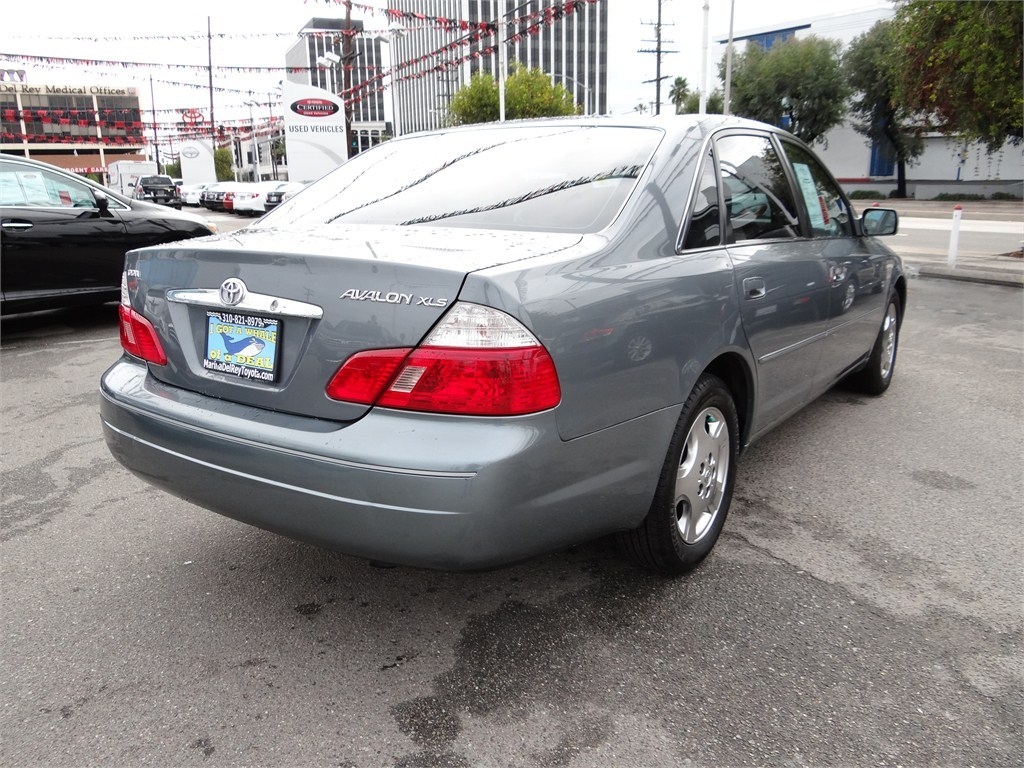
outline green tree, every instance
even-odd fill
[[[449,111],[453,124],[467,124],[493,122],[499,120],[499,97],[497,83],[491,75],[483,72],[479,72],[471,76],[469,84],[456,92],[449,105]]]
[[[507,119],[521,119],[579,114],[580,110],[573,100],[572,94],[559,84],[552,84],[550,77],[541,70],[516,66],[505,83],[505,110]],[[499,95],[497,81],[488,73],[477,73],[472,76],[469,84],[457,91],[448,107],[453,124],[467,124],[498,121],[500,114]]]
[[[825,133],[842,121],[849,88],[843,77],[838,42],[811,36],[802,39],[792,38],[774,45],[767,51],[758,45],[749,42],[742,54],[734,56],[731,85],[731,111],[735,114],[775,125],[783,125],[787,117],[789,130],[810,144],[821,140]],[[724,81],[725,57],[719,65],[720,75]]]
[[[181,164],[179,160],[171,163],[165,163],[163,167],[163,174],[170,176],[173,178],[181,178]]]
[[[906,165],[923,152],[922,134],[927,127],[917,114],[902,107],[896,100],[895,81],[898,76],[898,61],[892,35],[893,29],[891,21],[879,21],[867,32],[854,39],[843,57],[843,69],[854,92],[850,105],[854,129],[871,140],[892,151],[897,167],[897,198],[906,198]]]
[[[957,2],[950,0],[908,0],[898,7],[894,23],[893,37],[900,60],[895,88],[897,101],[906,109],[921,111],[934,117],[936,130],[959,135],[962,139],[984,141],[991,152],[999,149],[1007,139],[1019,142],[1024,136],[1024,86],[1022,82],[1022,48],[1024,3],[1016,2]]]
[[[722,91],[717,89],[707,96],[706,111],[707,114],[723,114],[723,108],[724,100]],[[699,112],[700,98],[700,93],[693,92],[688,94],[682,106],[680,114],[694,114]]]
[[[668,98],[675,108],[675,114],[682,114],[684,111],[683,107],[689,94],[689,87],[687,79],[683,77],[676,77],[669,91]]]
[[[234,180],[233,162],[232,150],[226,147],[224,148],[217,148],[214,153],[214,157],[216,177],[218,181],[230,181]]]

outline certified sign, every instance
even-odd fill
[[[295,113],[304,117],[328,117],[337,113],[341,109],[337,104],[327,99],[311,98],[305,98],[292,103],[290,109]]]

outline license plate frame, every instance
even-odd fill
[[[201,366],[207,371],[248,381],[266,384],[275,384],[279,377],[279,362],[283,323],[280,319],[242,313],[207,310],[206,315],[205,348]]]

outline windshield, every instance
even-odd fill
[[[629,196],[663,134],[658,129],[635,127],[562,125],[531,125],[463,131],[392,140],[359,155],[262,219],[256,226],[321,228],[325,225],[358,223],[448,226],[539,231],[595,232],[608,226]]]

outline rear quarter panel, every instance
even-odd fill
[[[731,263],[723,248],[677,254],[675,244],[686,207],[697,158],[702,157],[700,136],[668,137],[615,224],[604,234],[585,237],[573,257],[534,259],[470,274],[459,298],[495,306],[520,318],[543,342],[556,362],[563,398],[556,411],[561,438],[572,439],[666,408],[678,408],[710,362],[719,354],[734,352],[748,358],[744,346]]]

